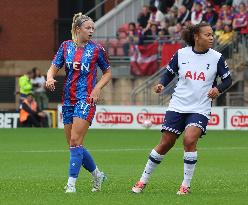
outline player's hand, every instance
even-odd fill
[[[220,94],[219,90],[215,87],[211,89],[210,90],[208,93],[208,97],[212,99],[216,99]]]
[[[51,91],[54,91],[55,89],[55,84],[57,81],[56,80],[52,78],[53,79],[47,79],[46,84],[46,88]]]
[[[154,86],[154,92],[156,93],[160,93],[164,88],[165,87],[161,84],[156,84],[158,85]]]
[[[95,106],[98,101],[100,96],[101,90],[100,88],[95,87],[92,91],[90,97],[90,101],[91,105]]]

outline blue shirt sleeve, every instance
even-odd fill
[[[107,55],[105,49],[101,46],[99,46],[99,52],[98,59],[97,61],[98,65],[102,71],[103,71],[107,70],[110,66]]]
[[[173,75],[176,74],[178,74],[179,67],[178,66],[178,53],[177,51],[171,59],[169,63],[166,68],[168,72],[169,72]]]
[[[222,79],[223,79],[227,78],[230,74],[230,72],[227,64],[223,57],[221,56],[217,64],[217,75]]]
[[[58,68],[59,69],[61,69],[63,66],[65,61],[64,56],[64,46],[65,42],[63,42],[60,46],[52,62],[52,64]]]

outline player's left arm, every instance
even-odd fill
[[[95,87],[92,91],[90,97],[91,102],[92,104],[96,104],[100,96],[101,91],[104,86],[106,86],[111,79],[112,77],[109,63],[106,52],[104,48],[100,47],[99,50],[99,54],[97,64],[98,62],[98,65],[102,71],[103,74],[101,78],[98,82]]]
[[[218,96],[232,85],[232,80],[228,66],[226,62],[222,56],[221,56],[218,62],[217,67],[217,74],[221,79],[221,83],[219,84],[215,87],[210,90],[208,94],[208,97],[214,99],[218,97]]]

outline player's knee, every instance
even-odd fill
[[[70,142],[70,146],[76,146],[80,145],[80,143],[78,139],[79,138],[71,137]]]
[[[166,150],[172,148],[174,146],[176,139],[168,137],[165,137],[163,136],[159,144],[159,146],[162,150]]]
[[[186,136],[185,137],[183,141],[183,143],[185,151],[193,151],[197,148],[196,147],[197,140],[196,140],[193,138]]]

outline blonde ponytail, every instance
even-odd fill
[[[72,35],[72,39],[75,44],[78,45],[78,40],[76,32],[76,28],[81,26],[83,22],[84,23],[86,21],[91,20],[92,22],[92,19],[88,16],[84,15],[80,12],[76,14],[74,14],[74,15],[72,23],[71,33]]]

